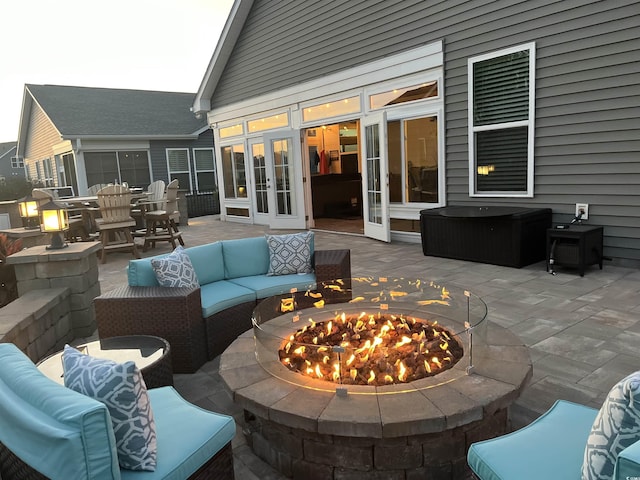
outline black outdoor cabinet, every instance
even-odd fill
[[[421,222],[422,246],[424,255],[451,258],[519,268],[546,259],[546,230],[551,227],[552,211],[549,207],[540,209],[518,207],[496,206],[476,207],[452,206],[424,210],[420,212]]]

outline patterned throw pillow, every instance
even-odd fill
[[[151,264],[160,285],[164,287],[200,287],[199,282],[191,261],[189,256],[185,252],[182,246],[178,246],[174,251],[165,257],[152,259]]]
[[[117,453],[120,466],[125,469],[155,471],[157,454],[156,429],[145,383],[135,363],[130,361],[120,364],[111,360],[97,358],[83,354],[69,345],[65,345],[63,355],[64,382],[66,387],[95,399],[105,404],[110,412],[115,436]]]
[[[312,266],[311,253],[314,232],[306,232],[283,235],[266,235],[269,252],[269,267],[267,275],[272,276],[299,273],[311,273],[313,270]]]
[[[603,480],[612,478],[614,469],[618,454],[627,447],[640,440],[640,370],[622,380],[612,388],[597,415],[587,442],[582,469],[582,480]]]

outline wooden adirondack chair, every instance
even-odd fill
[[[102,242],[101,259],[101,263],[105,263],[106,259],[106,254],[111,251],[129,251],[137,258],[141,258],[132,235],[131,230],[136,224],[135,220],[131,217],[131,194],[128,188],[121,185],[112,185],[103,188],[97,192],[98,200],[97,200],[102,218],[96,219],[96,226],[100,233],[100,241]]]

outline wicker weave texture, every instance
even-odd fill
[[[190,476],[188,480],[233,480],[234,476],[233,455],[230,441],[215,455],[204,464],[200,469]],[[0,442],[0,477],[4,480],[49,480],[47,477],[41,474],[25,463]]]
[[[316,281],[321,282],[328,281],[337,279],[350,280],[351,276],[350,249],[342,249],[340,250],[320,250],[315,252],[315,267]]]
[[[209,357],[210,360],[219,355],[241,334],[250,329],[252,325],[251,319],[256,303],[252,301],[231,307],[215,314],[205,319]]]
[[[200,289],[149,287],[125,287],[118,288],[98,297],[94,301],[99,334],[101,338],[128,335],[154,335],[166,339],[170,345],[174,373],[194,373],[207,361],[207,350],[204,321],[201,314]]]

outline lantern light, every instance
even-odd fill
[[[39,214],[38,209],[38,205],[37,200],[30,195],[18,200],[19,215],[23,218],[23,224],[25,229],[33,229],[39,227],[38,220]]]
[[[62,234],[65,231],[69,229],[68,213],[65,208],[54,202],[51,201],[40,207],[40,228],[43,233],[52,233],[51,244],[45,248],[49,249],[61,249],[68,246],[64,241]]]

